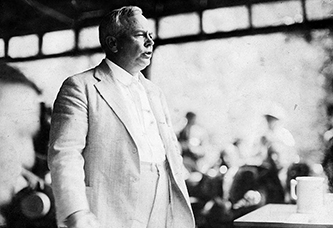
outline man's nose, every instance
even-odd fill
[[[147,46],[151,46],[149,45],[153,46],[154,45],[154,41],[152,35],[148,33],[147,33],[146,37],[146,41],[145,45]]]

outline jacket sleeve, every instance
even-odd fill
[[[48,157],[48,162],[51,172],[52,186],[55,199],[58,223],[62,223],[69,215],[79,210],[89,209],[88,203],[85,190],[84,160],[82,154],[86,144],[86,137],[88,129],[88,123],[87,100],[85,93],[85,84],[81,82],[79,77],[74,76],[67,79],[63,84],[59,92],[55,102],[52,116]]]

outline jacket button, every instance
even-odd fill
[[[137,153],[137,149],[135,147],[132,151],[132,153],[135,153],[133,154]]]

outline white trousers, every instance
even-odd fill
[[[138,204],[136,211],[135,218],[133,222],[132,228],[165,228],[166,226],[168,212],[170,205],[170,199],[168,179],[168,174],[166,170],[166,161],[162,164],[150,163],[145,162],[141,162],[140,186]]]

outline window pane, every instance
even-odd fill
[[[160,38],[167,38],[180,36],[198,34],[200,31],[200,20],[198,14],[194,13],[189,13],[191,14],[185,14],[165,17],[160,20],[159,29],[158,34]]]
[[[5,55],[5,48],[4,47],[5,43],[3,39],[0,39],[0,57],[4,57]]]
[[[27,57],[37,55],[38,53],[38,37],[35,35],[26,35],[28,36],[23,36],[13,37],[9,40],[9,44],[8,55],[13,58]]]
[[[331,0],[325,0],[321,1],[315,0],[307,0],[306,3],[306,11],[308,19],[322,19],[326,18],[333,17],[333,1]]]
[[[244,6],[240,6],[242,7],[222,8],[204,11],[203,16],[203,29],[205,33],[213,33],[219,31],[230,31],[249,27],[249,22],[248,11],[246,7]]]
[[[80,31],[79,36],[79,43],[78,45],[80,49],[90,48],[94,48],[100,46],[99,40],[98,27],[99,26],[95,26],[93,27],[84,28]]]
[[[283,2],[260,4],[253,5],[253,27],[272,26],[287,24],[285,25],[292,24],[302,22],[303,20],[302,6],[300,1],[283,1]]]
[[[74,37],[75,39],[74,31],[72,30],[65,30],[61,31],[51,32],[44,35],[43,39],[43,43],[42,52],[45,54],[56,54],[72,50],[74,48],[75,42]]]

